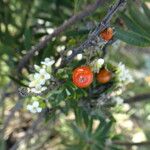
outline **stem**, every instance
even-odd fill
[[[125,147],[132,146],[150,146],[150,141],[136,142],[123,142],[119,141],[115,141],[112,143],[116,145],[127,146]]]
[[[123,5],[124,3],[125,5],[126,0],[118,0],[108,11],[105,17],[104,18],[95,29],[91,34],[88,39],[83,42],[80,46],[73,49],[72,51],[73,51],[71,55],[69,57],[65,58],[64,57],[62,63],[60,67],[64,67],[67,64],[71,62],[76,55],[83,52],[83,50],[87,50],[89,47],[94,46],[95,46],[95,42],[93,45],[93,41],[95,41],[99,35],[100,32],[109,26],[109,23],[113,16]]]
[[[124,103],[132,103],[139,102],[147,100],[150,100],[150,93],[145,93],[143,94],[137,95],[133,97],[129,98],[124,101]]]
[[[96,0],[94,4],[92,4],[88,5],[85,9],[77,14],[72,16],[71,18],[66,21],[61,25],[57,28],[56,28],[52,34],[48,35],[45,36],[40,39],[39,43],[38,43],[30,49],[28,53],[21,59],[18,65],[18,71],[20,72],[22,69],[29,61],[34,55],[34,54],[37,50],[38,52],[46,46],[47,46],[47,45],[52,39],[52,38],[57,36],[61,33],[66,30],[71,26],[85,17],[89,15],[96,10],[99,6],[105,2],[105,0]]]

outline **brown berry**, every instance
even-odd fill
[[[100,35],[104,41],[110,41],[112,39],[113,35],[113,29],[109,27],[109,28],[106,29],[101,32]]]
[[[104,84],[110,81],[112,76],[111,72],[107,70],[104,68],[102,69],[101,69],[99,73],[97,75],[97,79],[99,82]]]

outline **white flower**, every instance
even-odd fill
[[[104,63],[104,59],[100,58],[97,60],[97,65],[102,66]]]
[[[67,53],[67,57],[68,56],[72,55],[73,51],[71,50],[70,49]]]
[[[35,110],[39,113],[43,110],[41,109],[43,108],[39,107]]]
[[[38,101],[34,101],[32,105],[34,107],[38,107],[39,106],[39,102]]]
[[[76,58],[78,61],[82,60],[83,55],[82,54],[78,54],[76,57]]]
[[[40,63],[48,67],[52,66],[55,62],[54,59],[50,58],[52,59],[48,58],[45,58],[44,61],[43,61]]]
[[[39,94],[47,89],[47,87],[46,86],[42,86],[46,83],[47,80],[51,78],[51,75],[43,68],[39,70],[39,72],[32,75],[30,77],[31,82],[29,84],[29,91],[36,94]]]
[[[94,73],[98,73],[101,68],[102,67],[104,63],[104,59],[100,58],[99,59],[95,59],[95,60],[91,62],[90,67],[91,65],[92,70]]]
[[[32,104],[28,104],[27,106],[27,110],[28,110],[32,113],[39,113],[43,110],[42,109],[39,105],[39,102],[38,101],[34,101]]]
[[[35,64],[34,67],[37,72],[40,68],[41,67]]]
[[[27,110],[31,111],[33,108],[33,106],[31,105],[27,105]]]
[[[34,87],[38,84],[38,80],[33,80],[29,83],[29,87]]]
[[[34,87],[29,90],[33,93],[39,94],[47,89],[47,87],[38,85]]]
[[[56,50],[57,52],[61,52],[65,50],[65,46],[63,45],[59,45],[61,46],[57,46]]]
[[[41,68],[38,74],[37,72],[34,76],[34,79],[39,81],[39,83],[40,85],[44,85],[47,80],[51,78],[50,74],[48,73],[47,72],[43,67],[42,70]]]
[[[123,89],[121,88],[117,90],[112,92],[110,95],[111,96],[118,96],[122,94],[123,93]]]
[[[124,100],[125,99],[123,99],[119,96],[113,96],[111,97],[113,102],[114,102],[118,105],[119,105],[123,104]]]
[[[42,66],[43,65],[42,67],[35,65],[34,65],[36,72],[34,74],[30,74],[29,77],[30,80],[29,85],[29,91],[33,93],[40,94],[41,92],[46,90],[47,88],[48,87],[44,86],[46,84],[47,80],[51,79],[50,78],[52,79],[51,71],[52,67],[51,67],[55,62],[53,58],[45,58],[44,61],[41,62]]]
[[[135,82],[134,81],[131,75],[130,74],[129,70],[126,68],[124,64],[120,63],[119,62],[116,72],[118,76],[119,77],[117,77],[119,81],[125,83],[126,84],[131,83]]]
[[[35,73],[31,79],[30,77],[31,82],[29,83],[29,87],[34,87],[44,85],[47,80],[51,78],[50,74],[45,71],[47,70],[43,69],[41,69],[40,68],[39,73]]]
[[[62,59],[63,58],[59,58],[55,64],[55,67],[59,67],[61,65]]]
[[[37,19],[38,24],[44,24],[44,20],[42,19]]]
[[[40,89],[36,87],[37,88],[31,88],[30,90],[32,93],[39,94],[41,93],[41,90]]]
[[[62,42],[66,41],[67,37],[66,36],[62,36],[60,39],[61,43]]]
[[[47,28],[47,32],[48,34],[52,34],[54,32],[54,28]]]

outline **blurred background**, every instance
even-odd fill
[[[150,150],[150,61],[150,4],[149,0],[140,0],[128,1],[125,9],[114,16],[111,22],[111,26],[116,28],[116,36],[119,40],[107,48],[107,51],[105,59],[117,63],[121,62],[125,64],[131,72],[135,82],[127,87],[126,91],[121,96],[126,103],[112,107],[110,111],[113,116],[115,121],[109,131],[109,138],[105,139],[105,146],[97,148],[89,148],[89,145],[95,142],[94,138],[89,137],[85,129],[84,130],[75,125],[67,124],[75,118],[74,114],[69,110],[67,114],[58,112],[55,109],[55,113],[47,112],[47,116],[40,116],[40,114],[31,114],[26,108],[26,103],[32,99],[36,99],[36,97],[27,96],[21,87],[25,87],[26,83],[27,77],[32,70],[32,66],[39,63],[46,57],[54,56],[56,59],[60,55],[60,51],[78,44],[86,38],[87,38],[89,32],[97,25],[107,12],[110,6],[115,1],[111,0],[104,1],[103,4],[90,15],[77,22],[58,36],[53,38],[51,42],[32,58],[25,68],[22,69],[21,73],[18,73],[18,63],[26,53],[27,54],[31,47],[37,43],[42,36],[52,33],[55,29],[72,16],[83,10],[86,6],[95,2],[94,0],[0,0],[0,150],[13,150],[17,149],[22,150],[64,150],[68,149],[73,150],[94,150],[98,149],[123,150],[129,149],[134,150]],[[116,139],[125,143],[116,143],[112,144],[112,139]],[[98,124],[96,120],[93,123],[93,130],[97,128]],[[103,141],[103,137],[101,136],[97,140],[98,142]],[[134,143],[138,142],[139,144],[131,145],[132,141]],[[109,127],[108,127],[102,132],[105,133]]]

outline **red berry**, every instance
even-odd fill
[[[112,76],[111,72],[107,70],[104,68],[102,69],[101,69],[99,73],[97,75],[97,79],[99,82],[104,84],[105,83],[106,83],[110,81]]]
[[[113,29],[109,27],[109,28],[106,29],[101,32],[100,35],[101,36],[103,40],[108,41],[112,39],[113,35]]]
[[[88,66],[82,66],[77,68],[73,71],[72,78],[73,82],[77,87],[82,88],[86,88],[87,87],[92,83],[93,79],[93,74],[91,70]]]

